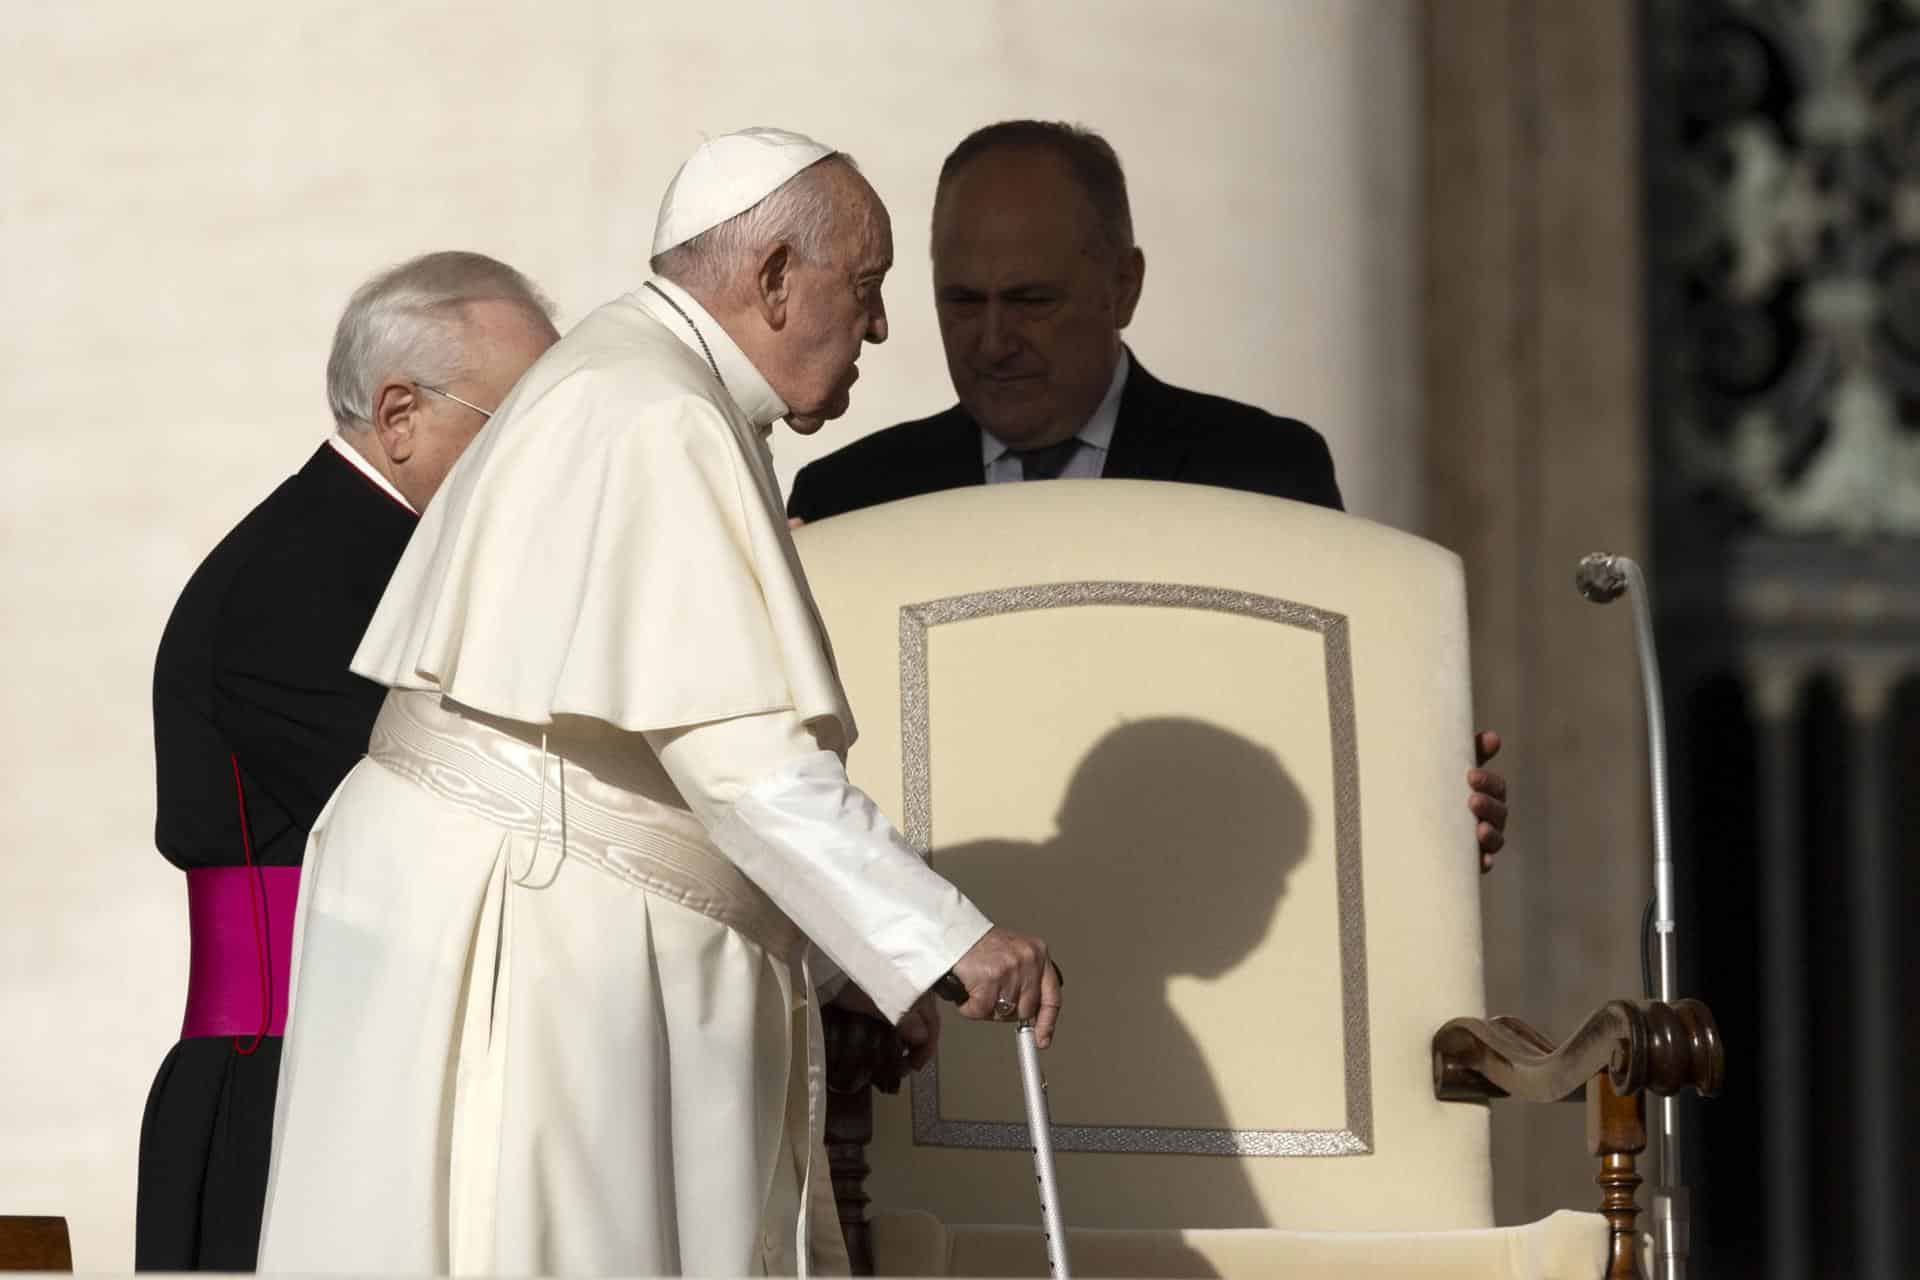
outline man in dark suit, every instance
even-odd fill
[[[1112,147],[1089,129],[1019,119],[986,126],[965,138],[941,166],[933,215],[932,250],[936,306],[949,373],[960,403],[940,414],[878,431],[800,469],[794,483],[788,513],[797,523],[817,520],[880,503],[968,485],[1050,478],[1110,477],[1178,481],[1253,491],[1339,509],[1342,505],[1327,445],[1311,427],[1232,400],[1173,387],[1151,376],[1120,340],[1140,299],[1146,260],[1134,237],[1123,169]],[[1504,842],[1505,780],[1481,767],[1468,774],[1484,867]],[[1475,743],[1482,766],[1499,749],[1498,735],[1482,732]]]
[[[1247,490],[1339,509],[1343,508],[1328,449],[1319,434],[1306,424],[1224,398],[1177,388],[1154,377],[1123,347],[1121,389],[1115,413],[1107,423],[1092,422],[1066,437],[1073,456],[1065,459],[1061,475],[1166,480]],[[871,434],[800,470],[789,503],[789,515],[807,522],[897,499],[969,485],[1030,478],[1036,461],[1055,440],[1027,451],[1012,448],[959,404],[939,414]]]
[[[936,305],[950,375],[961,402],[939,415],[880,431],[802,469],[794,484],[789,513],[808,521],[898,498],[967,485],[1056,476],[1175,480],[1249,490],[1339,508],[1340,498],[1326,444],[1310,426],[1226,399],[1173,387],[1153,377],[1120,341],[1141,295],[1146,259],[1134,240],[1123,171],[1110,145],[1090,131],[1046,122],[1010,121],[977,130],[959,145],[941,167],[931,235]]]
[[[339,323],[328,368],[329,396],[339,430],[219,543],[189,579],[163,633],[155,665],[156,844],[187,876],[193,954],[183,1034],[161,1065],[147,1100],[139,1152],[135,1262],[138,1270],[253,1270],[261,1221],[287,988],[292,913],[307,833],[338,783],[362,755],[385,690],[349,672],[348,664],[418,519],[454,462],[527,367],[557,338],[546,299],[512,267],[472,253],[435,253],[379,275],[356,292]]]

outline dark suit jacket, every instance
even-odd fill
[[[1154,378],[1135,357],[1123,392],[1103,478],[1167,480],[1239,489],[1342,509],[1328,448],[1319,434],[1306,424],[1224,398],[1173,387]],[[797,474],[789,503],[789,515],[812,521],[894,500],[985,482],[978,426],[958,404],[939,415],[882,429],[804,467]]]
[[[189,579],[164,630],[155,664],[153,699],[157,792],[155,838],[161,854],[181,869],[243,864],[232,760],[242,770],[254,861],[265,866],[300,864],[309,830],[334,789],[363,754],[386,689],[352,674],[347,667],[417,521],[413,514],[325,444],[221,541]],[[225,1038],[202,1037],[178,1042],[161,1064],[147,1101],[140,1140],[135,1265],[140,1270],[253,1270],[264,1194],[281,1041],[268,1036],[247,1056]]]

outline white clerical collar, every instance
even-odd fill
[[[672,332],[706,363],[708,350],[726,392],[763,436],[770,434],[773,423],[788,414],[788,407],[725,330],[687,291],[664,277],[656,276],[631,295],[633,300]]]
[[[1121,398],[1130,370],[1130,354],[1123,345],[1106,393],[1094,412],[1074,437],[1082,443],[1101,450],[1103,454],[1110,449],[1116,427]],[[983,464],[989,467],[1012,450],[983,428],[980,432]]]
[[[343,432],[338,430],[326,441],[333,449],[377,486],[415,515],[420,513],[392,482],[375,467],[345,436]]]

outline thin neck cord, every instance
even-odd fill
[[[663,300],[673,309],[688,326],[696,338],[711,370],[723,391],[727,390],[724,379],[721,375],[714,357],[699,327],[682,307],[669,295],[657,287],[652,281],[648,281],[645,286]]]

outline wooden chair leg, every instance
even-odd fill
[[[874,1133],[873,1091],[896,1093],[901,1086],[905,1052],[895,1030],[885,1022],[830,1005],[823,1012],[826,1058],[827,1111],[825,1141],[838,1211],[853,1276],[873,1275],[871,1228],[865,1215],[869,1200],[864,1184],[870,1170],[865,1153]]]
[[[848,1251],[851,1274],[857,1277],[874,1275],[871,1232],[865,1213],[869,1200],[863,1184],[870,1171],[865,1152],[873,1132],[873,1100],[870,1088],[851,1093],[828,1092],[825,1141],[840,1224]]]
[[[1637,1192],[1643,1180],[1636,1167],[1636,1157],[1645,1150],[1647,1142],[1645,1093],[1637,1090],[1625,1097],[1615,1091],[1608,1073],[1602,1070],[1586,1084],[1587,1137],[1589,1153],[1600,1158],[1601,1168],[1595,1179],[1602,1189],[1601,1211],[1609,1225],[1609,1250],[1605,1280],[1644,1280],[1639,1261]]]
[[[73,1268],[69,1233],[66,1220],[62,1217],[0,1216],[0,1271],[25,1272],[71,1272]]]

